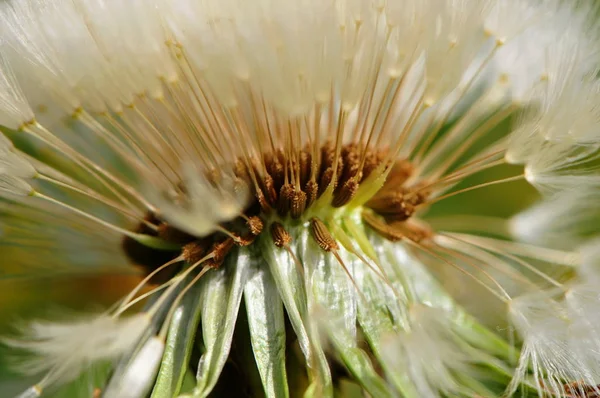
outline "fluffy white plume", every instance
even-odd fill
[[[591,282],[596,281],[596,282],[600,281],[600,237],[596,237],[584,243],[579,249],[581,257],[581,265],[578,273],[582,278]]]
[[[384,345],[383,354],[391,372],[408,375],[422,397],[437,397],[443,393],[458,393],[459,385],[454,377],[455,372],[462,374],[469,373],[469,364],[477,360],[465,350],[466,343],[461,343],[452,329],[452,325],[447,313],[443,310],[421,305],[414,305],[409,310],[410,322],[407,331],[386,337]]]
[[[32,194],[33,188],[26,182],[22,179],[8,174],[0,174],[0,196],[9,196],[24,197]]]
[[[11,148],[7,149],[0,147],[0,174],[7,174],[19,178],[30,179],[36,176],[37,172],[31,163],[23,156]]]
[[[47,379],[62,383],[74,379],[82,372],[95,362],[105,360],[112,360],[132,349],[150,325],[150,319],[145,313],[123,318],[116,318],[104,315],[62,322],[36,321],[23,328],[21,337],[17,339],[4,339],[5,343],[12,347],[28,351],[32,356],[18,365],[24,373],[35,375],[44,372],[48,372]]]
[[[204,178],[200,178],[193,172],[194,168],[190,168],[185,171],[186,178],[185,183],[185,192],[172,195],[155,196],[153,200],[166,218],[171,224],[196,236],[204,236],[214,231],[216,226],[220,223],[234,218],[241,213],[249,197],[249,189],[241,180],[237,180],[234,176],[228,173],[219,176],[218,182],[214,184]]]
[[[34,115],[22,93],[20,87],[15,78],[10,66],[2,53],[2,48],[3,44],[0,40],[0,125],[6,126],[13,129],[16,129],[23,124],[33,119]]]
[[[490,69],[508,78],[513,92],[530,90],[544,77],[552,83],[578,77],[560,65],[578,65],[583,59],[585,70],[591,62],[579,56],[582,51],[568,51],[569,57],[562,55],[570,42],[589,50],[584,37],[587,8],[577,11],[559,1],[536,3],[522,0],[490,1],[473,0],[333,1],[308,0],[292,1],[262,0],[148,1],[28,0],[0,3],[0,30],[3,40],[0,56],[0,104],[8,103],[6,126],[14,127],[34,118],[30,109],[36,110],[35,119],[67,143],[81,134],[64,120],[77,121],[135,172],[134,189],[157,188],[150,194],[159,199],[185,179],[185,165],[202,163],[198,170],[210,170],[242,157],[257,158],[266,142],[264,131],[302,115],[310,125],[316,108],[365,114],[371,124],[379,113],[365,109],[405,109],[417,114],[427,107],[461,100],[472,83],[488,79]],[[413,113],[392,111],[374,126],[381,131],[380,142],[393,142],[409,123]],[[204,203],[191,195],[188,211],[174,209],[169,201],[159,203],[172,221],[193,219],[202,231],[210,229],[201,225],[196,214],[207,209]],[[529,166],[533,180],[542,185],[561,170],[557,157],[543,155]],[[56,143],[50,132],[34,124],[33,131]],[[576,136],[590,140],[589,131],[579,126]],[[207,191],[192,179],[189,190]],[[558,41],[562,50],[545,60]],[[397,89],[399,94],[392,102],[387,95]],[[571,128],[566,121],[554,130]],[[552,101],[566,103],[572,95]],[[588,118],[579,118],[579,125],[589,124]],[[414,147],[410,135],[404,148]],[[300,140],[306,136],[305,127],[300,127]],[[537,125],[555,125],[551,119]],[[495,76],[488,85],[499,85]],[[588,105],[592,116],[597,109]],[[92,160],[98,154],[86,153]]]
[[[597,230],[597,226],[600,219],[600,209],[598,205],[600,198],[600,191],[596,186],[588,187],[582,186],[577,189],[561,192],[531,207],[516,215],[510,220],[509,227],[512,234],[517,239],[547,247],[572,250],[589,239]]]
[[[521,381],[529,380],[537,386],[539,396],[571,397],[576,396],[587,396],[585,391],[599,393],[597,386],[600,382],[600,362],[597,355],[600,348],[599,331],[600,298],[595,287],[587,285],[577,285],[570,288],[562,298],[563,292],[541,292],[515,299],[510,305],[510,314],[512,322],[524,342],[518,366],[513,380],[507,391],[509,395],[514,392]],[[527,376],[531,369],[531,378]]]

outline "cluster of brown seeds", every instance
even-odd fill
[[[315,201],[329,188],[332,192],[330,205],[337,208],[344,206],[353,198],[362,182],[376,169],[383,164],[386,155],[384,151],[361,150],[355,143],[342,146],[338,154],[333,144],[327,143],[321,147],[318,162],[313,160],[315,156],[307,149],[288,156],[282,151],[266,154],[263,159],[264,171],[254,167],[251,171],[243,161],[237,161],[235,169],[236,177],[253,188],[253,199],[241,216],[221,225],[222,229],[206,237],[198,238],[171,226],[155,214],[148,214],[145,220],[136,228],[135,232],[158,237],[167,242],[177,244],[181,249],[177,251],[165,251],[147,247],[130,238],[124,238],[123,250],[133,262],[143,267],[148,273],[178,257],[190,265],[203,261],[203,266],[219,267],[233,247],[250,245],[264,230],[266,218],[272,220],[275,213],[280,220],[298,220]],[[413,171],[411,163],[404,160],[388,165],[386,181],[376,194],[364,206],[363,219],[372,228],[386,238],[394,241],[407,238],[418,242],[428,236],[428,230],[409,222],[417,207],[425,202],[429,193],[425,188],[417,186],[406,188],[405,184]],[[313,238],[324,251],[337,251],[339,245],[319,218],[311,218],[310,225]],[[292,238],[281,223],[271,221],[268,227],[273,243],[278,247],[289,248]],[[167,278],[175,271],[171,266],[169,274],[155,279]]]
[[[354,196],[360,184],[384,161],[385,152],[370,150],[360,151],[357,144],[348,144],[341,147],[338,154],[335,144],[328,142],[322,146],[318,154],[313,154],[308,148],[287,154],[282,150],[264,155],[261,163],[263,170],[259,170],[255,167],[251,170],[242,162],[238,162],[236,169],[236,176],[250,183],[255,176],[254,194],[261,213],[267,214],[275,210],[282,219],[288,216],[297,220],[328,188],[333,187],[333,197],[330,206],[341,207],[348,203]]]

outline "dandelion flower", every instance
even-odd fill
[[[301,396],[329,397],[358,391],[373,397],[498,396],[521,395],[571,397],[600,395],[600,300],[598,258],[600,107],[598,33],[593,2],[504,0],[15,0],[0,3],[0,182],[0,220],[3,279],[9,282],[19,277],[136,272],[139,284],[103,313],[56,317],[24,323],[2,340],[11,352],[21,354],[15,368],[38,379],[21,397],[46,396],[80,386],[74,396],[116,397]]]

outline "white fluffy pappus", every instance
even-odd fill
[[[568,397],[600,393],[598,386],[600,382],[600,359],[597,354],[600,349],[598,314],[600,310],[600,296],[595,285],[576,282],[564,290],[556,290],[552,292],[542,292],[517,298],[511,302],[509,313],[516,331],[523,339],[523,346],[515,376],[507,390],[508,395],[514,393],[519,384],[525,381],[536,386],[539,396]],[[529,369],[532,373],[526,376]],[[566,380],[573,381],[566,384]]]
[[[64,383],[74,379],[84,370],[98,362],[115,360],[128,351],[138,343],[150,325],[150,317],[145,314],[138,314],[130,316],[118,318],[106,315],[91,317],[84,317],[78,316],[74,321],[37,321],[29,323],[22,328],[22,335],[17,339],[3,338],[4,343],[14,348],[28,352],[32,355],[17,365],[22,372],[32,375],[37,375],[47,371],[45,378],[37,385],[44,387],[53,383]]]
[[[415,305],[409,309],[409,319],[406,331],[384,337],[383,352],[389,371],[407,375],[413,382],[419,395],[425,397],[435,397],[443,393],[460,394],[466,392],[456,378],[457,373],[467,378],[471,371],[470,367],[480,360],[477,350],[466,343],[455,333],[449,313],[442,309],[430,307],[423,305]]]
[[[597,185],[581,183],[575,188],[557,193],[546,200],[540,202],[512,217],[509,222],[510,233],[519,240],[536,244],[541,246],[552,247],[561,249],[577,247],[595,235],[597,223],[600,219],[600,209],[597,204],[600,199],[600,191]]]
[[[594,6],[585,2],[505,0],[257,0],[168,0],[25,0],[0,3],[0,121],[10,138],[32,140],[32,156],[19,152],[10,142],[0,141],[0,195],[20,203],[35,199],[109,230],[109,234],[137,239],[154,248],[161,246],[160,227],[174,227],[198,239],[219,231],[241,245],[242,239],[222,226],[244,214],[253,189],[259,191],[274,155],[286,158],[285,167],[299,167],[303,148],[309,148],[313,160],[320,157],[322,142],[335,143],[338,158],[346,142],[380,149],[385,161],[410,160],[409,176],[399,184],[415,190],[405,196],[430,198],[410,210],[426,217],[429,206],[464,191],[451,189],[475,174],[506,163],[523,165],[518,174],[488,184],[525,180],[551,198],[509,220],[508,233],[521,240],[565,248],[566,255],[499,239],[431,231],[425,222],[389,224],[367,207],[374,230],[388,233],[388,238],[477,282],[503,304],[509,303],[513,323],[524,340],[523,354],[510,392],[524,382],[560,396],[568,380],[594,386],[599,369],[594,357],[596,324],[587,321],[599,310],[593,300],[582,304],[580,297],[593,296],[589,286],[575,287],[557,301],[540,292],[542,283],[561,285],[539,269],[537,285],[515,269],[533,269],[522,257],[537,260],[568,258],[573,245],[579,245],[578,232],[597,205],[599,125],[597,30],[590,21]],[[146,280],[118,307],[118,314],[65,323],[34,323],[23,332],[23,340],[10,340],[8,344],[34,353],[27,371],[50,372],[43,383],[65,383],[95,361],[112,360],[138,347],[121,381],[109,385],[106,394],[143,396],[151,385],[165,347],[162,339],[152,337],[140,347],[142,335],[150,328],[146,314],[120,318],[135,300]],[[474,362],[492,362],[455,332],[448,314],[407,293],[408,327],[382,344],[387,366],[408,376],[422,397],[465,393]],[[366,246],[365,257],[381,255],[369,245],[358,210],[374,194],[366,183],[352,214],[320,204],[313,213],[336,223],[345,247]],[[155,310],[176,296],[175,302],[211,267],[206,266],[186,288],[195,266],[217,256],[216,248],[152,293],[161,292]],[[311,256],[298,256],[290,235],[260,247],[284,252],[293,268]],[[201,367],[217,378],[229,347],[212,347],[208,351],[214,360]],[[501,284],[514,282],[515,274],[539,295],[516,297]],[[337,253],[335,238],[317,228],[317,249]],[[511,137],[493,135],[496,127],[518,113]],[[272,300],[288,310],[306,297],[287,297],[283,305],[277,294]],[[280,295],[306,287],[286,280]],[[348,310],[353,339],[358,335],[355,310]],[[406,283],[409,294],[419,282],[424,291],[432,286],[421,281]],[[338,275],[351,288],[352,269]],[[184,255],[177,251],[165,266],[181,262]],[[302,319],[292,326],[297,331],[309,330]],[[132,225],[147,227],[148,234],[131,231]],[[271,212],[266,224],[282,221]],[[159,332],[165,337],[170,316]],[[464,190],[487,186],[488,181]],[[335,183],[325,187],[332,195]],[[366,266],[362,258],[354,266]]]

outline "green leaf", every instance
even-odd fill
[[[342,360],[355,379],[372,397],[392,397],[389,387],[383,379],[377,374],[367,354],[357,346],[356,324],[357,316],[357,301],[362,299],[354,285],[337,259],[330,253],[326,253],[319,249],[313,241],[308,241],[307,248],[304,258],[312,261],[306,261],[307,269],[312,268],[312,292],[319,304],[326,307],[326,317],[323,321],[329,338],[335,347]],[[340,257],[354,278],[354,270],[359,267],[367,267],[356,256],[340,248]]]
[[[197,377],[197,384],[193,394],[197,397],[205,397],[210,393],[216,384],[229,354],[230,349],[243,291],[247,278],[250,261],[249,254],[244,250],[236,250],[228,255],[223,265],[219,268],[207,273],[202,282],[201,309],[202,319],[202,334],[206,350],[200,360]]]
[[[285,363],[286,343],[283,305],[274,281],[265,264],[261,262],[250,269],[250,276],[244,290],[244,295],[252,348],[265,392],[266,397],[270,398],[289,397],[288,383]]]
[[[384,359],[381,341],[383,337],[403,329],[406,325],[406,310],[400,300],[386,283],[370,269],[366,267],[360,268],[356,266],[356,279],[366,300],[358,300],[358,322],[371,348],[386,372],[392,384],[401,392],[403,397],[410,398],[419,398],[420,394],[416,391],[415,387],[406,374],[400,374],[388,368]]]
[[[333,395],[333,390],[330,370],[324,353],[319,341],[312,335],[312,331],[307,323],[307,302],[303,276],[298,269],[303,266],[296,262],[292,256],[283,248],[277,248],[268,237],[261,240],[261,253],[264,255],[287,312],[290,322],[298,338],[299,343],[307,362],[311,384],[305,393],[307,397],[313,396],[328,397]],[[305,229],[301,227],[294,231],[290,231],[292,236],[296,236],[299,241],[310,239]]]
[[[154,389],[152,393],[152,398],[171,398],[177,396],[181,390],[184,378],[189,367],[188,364],[190,357],[191,351],[198,328],[201,307],[199,298],[202,290],[202,283],[197,283],[187,291],[180,304],[174,313],[170,324],[166,343],[166,347],[159,373]]]

